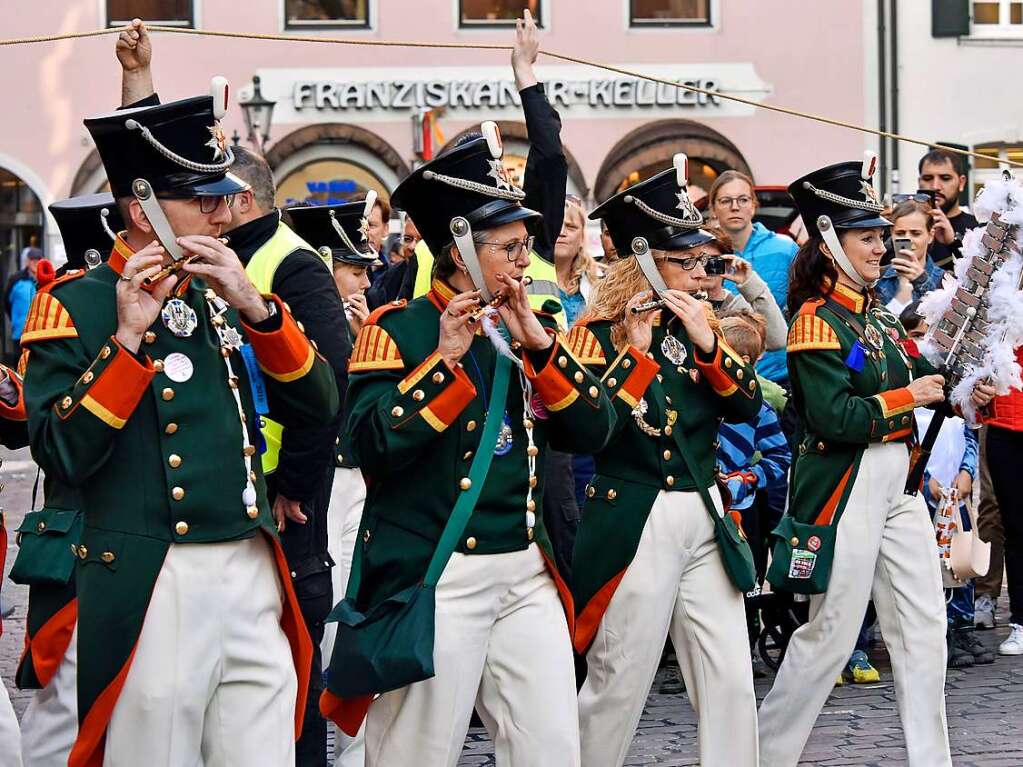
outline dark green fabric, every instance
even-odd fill
[[[502,424],[509,383],[511,363],[506,357],[498,356],[491,391],[491,401],[480,443],[469,473],[471,486],[460,495],[439,540],[422,583],[407,588],[375,605],[363,613],[356,608],[355,601],[361,581],[361,548],[356,551],[350,576],[347,597],[327,616],[327,621],[337,620],[340,624],[328,672],[328,689],[343,698],[390,691],[434,676],[433,656],[436,585],[465,528],[482,491]]]
[[[776,589],[799,594],[817,594],[826,592],[831,572],[836,542],[837,524],[821,525],[808,524],[796,521],[793,517],[786,515],[771,535],[776,538],[771,565],[766,578]]]
[[[65,586],[72,576],[76,558],[74,547],[81,536],[82,516],[78,510],[47,508],[27,513],[18,530],[19,550],[9,576],[12,581],[24,585],[42,585]]]

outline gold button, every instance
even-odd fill
[[[592,398],[597,398],[599,394],[599,389],[595,386],[591,386],[588,391],[589,396]]]
[[[257,506],[248,506],[246,509],[246,513],[249,518],[253,519],[257,518],[259,514],[259,510]]]
[[[155,332],[151,331],[146,331],[143,336],[143,341],[148,344],[153,344],[156,340],[156,336]]]
[[[111,350],[109,346],[103,346],[100,352],[101,359],[107,359],[111,354]]]
[[[343,455],[339,453],[339,454],[336,455],[336,459],[339,464],[343,462]]]
[[[799,538],[794,536],[790,539],[790,542],[791,546],[795,547],[799,545]]]
[[[106,551],[101,554],[101,560],[105,563],[111,563],[115,560],[115,556],[112,552]]]
[[[463,456],[463,461],[467,461],[471,459],[474,453],[471,449],[470,451],[465,452]]]
[[[530,527],[531,528],[527,528],[527,538],[529,541],[533,540],[535,535],[534,530],[534,528]]]
[[[299,330],[304,333],[305,329],[303,323],[300,321],[296,321],[296,324]]]
[[[437,384],[441,384],[445,380],[445,376],[442,372],[438,371],[433,374],[432,379],[433,383]]]
[[[364,531],[363,537],[363,541],[368,543],[371,537],[371,533],[368,529]]]
[[[73,402],[72,398],[70,396],[66,396],[61,400],[61,405],[62,409],[66,409],[70,408]]]
[[[670,436],[672,433],[673,429],[671,425],[668,425],[663,428],[663,431],[666,436]]]
[[[738,380],[742,380],[744,376],[744,372],[741,368],[736,371],[736,376]]]
[[[171,468],[177,468],[181,465],[182,461],[181,457],[176,454],[171,454],[168,458],[168,463]]]
[[[559,367],[563,368],[563,369],[567,367],[568,362],[566,357],[563,355],[558,357],[558,363]]]
[[[163,400],[168,401],[172,400],[174,398],[175,394],[174,390],[169,387],[163,389],[161,395]]]
[[[425,397],[425,393],[421,390],[418,389],[413,392],[412,396],[413,400],[418,401],[416,402],[422,401]]]
[[[672,475],[668,475],[665,477],[665,481],[666,485],[670,487],[674,485],[675,479]]]
[[[539,452],[538,447],[534,445],[529,445],[527,448],[527,455],[531,457],[536,457]]]
[[[178,426],[176,423],[172,422],[166,425],[165,430],[166,435],[173,435],[178,430]]]
[[[817,443],[817,450],[823,452],[825,449],[825,445],[822,441]]]
[[[185,490],[179,486],[175,486],[172,490],[172,495],[173,499],[179,501],[183,499],[185,495]]]
[[[626,358],[621,363],[622,367],[626,369],[630,367],[632,363],[632,359]]]
[[[530,488],[534,488],[537,486],[538,480],[536,476],[532,474],[529,478],[529,486]]]
[[[237,376],[231,375],[228,380],[229,387],[233,389],[237,389],[239,385],[239,380]]]
[[[471,488],[472,484],[471,480],[467,477],[463,477],[459,482],[460,489],[467,492]]]
[[[528,418],[523,419],[523,425],[526,430],[534,428],[534,422]]]
[[[609,378],[608,378],[606,382],[608,386],[614,388],[617,384],[617,379],[613,377]]]
[[[163,360],[158,359],[153,362],[154,370],[159,373],[163,372],[165,366]]]
[[[751,380],[748,385],[749,390],[751,391],[755,390],[756,386],[756,382],[755,380]]]
[[[672,455],[671,451],[667,449],[663,451],[663,458],[666,462],[667,461],[671,459]]]
[[[290,313],[290,305],[286,302],[282,302],[282,305],[285,311],[286,312]]]
[[[182,536],[187,534],[189,530],[189,525],[184,521],[178,521],[175,526],[175,531],[177,535]]]
[[[888,425],[889,429],[894,429],[896,424],[894,420],[889,420]]]
[[[573,377],[576,383],[582,383],[584,380],[584,375],[582,371],[576,371]]]
[[[86,384],[90,383],[93,379],[95,375],[90,371],[86,371],[81,378],[81,382]]]
[[[536,506],[535,500],[529,498],[526,505],[527,511],[535,512]]]
[[[910,421],[910,420],[909,416],[903,416],[902,420],[902,424],[904,425],[908,425]]]
[[[44,521],[40,521],[37,525],[37,532],[42,533],[46,528],[46,524]]]
[[[404,412],[403,408],[400,406],[395,406],[391,411],[392,417],[399,418],[403,416]]]
[[[87,558],[88,552],[87,547],[83,545],[79,545],[78,550],[78,554],[79,558],[83,560]]]
[[[249,445],[244,447],[242,453],[244,457],[251,457],[255,454],[256,450],[255,446]]]
[[[595,487],[591,485],[586,487],[586,497],[590,498],[594,497],[596,492]]]
[[[612,488],[607,490],[606,496],[608,500],[615,500],[617,496],[617,493],[615,489]]]
[[[658,373],[657,375],[656,373],[656,378],[658,381],[659,382],[663,382],[663,375]]]
[[[471,550],[476,548],[477,542],[476,538],[471,536],[466,539],[465,544],[467,548]]]
[[[732,361],[730,357],[725,357],[725,358],[724,362],[725,366],[730,368],[732,365]]]
[[[250,471],[249,473],[249,477],[250,481],[255,482],[257,478],[255,471]]]
[[[471,432],[475,430],[477,426],[476,420],[470,420],[466,425],[466,431]]]

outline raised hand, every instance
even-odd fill
[[[248,277],[236,253],[217,238],[204,235],[191,235],[177,238],[177,242],[187,254],[196,255],[196,259],[183,266],[183,271],[202,277],[209,283],[210,287],[226,301],[237,309],[248,323],[257,323],[267,318],[269,312],[265,300]]]
[[[537,60],[539,48],[539,39],[537,26],[529,10],[525,9],[523,13],[523,18],[516,20],[516,30],[515,41],[512,52],[511,61],[517,87],[519,91],[537,84],[538,81],[533,70],[533,66]]]
[[[152,59],[152,46],[150,37],[143,21],[138,18],[134,18],[119,35],[116,43],[115,50],[117,58],[125,72],[133,72],[150,68]]]
[[[705,307],[703,303],[689,294],[678,290],[668,290],[661,293],[667,307],[681,320],[692,343],[703,352],[708,354],[714,349],[715,341],[715,335],[709,323]]]
[[[172,275],[159,282],[151,293],[142,289],[144,279],[162,270],[165,250],[156,240],[132,255],[125,265],[116,287],[116,294],[118,325],[115,337],[120,344],[133,353],[137,352],[143,335],[160,314],[163,304],[177,282],[177,275]]]
[[[532,309],[525,284],[503,273],[498,273],[495,278],[502,286],[502,292],[506,297],[506,301],[497,309],[513,339],[519,341],[526,350],[540,350],[549,348],[553,340],[540,323]]]
[[[653,295],[652,291],[646,291],[637,294],[629,301],[626,307],[623,322],[627,339],[631,345],[644,354],[649,351],[652,341],[652,330],[653,324],[659,312],[655,310],[641,313],[634,313],[630,309],[652,299]]]

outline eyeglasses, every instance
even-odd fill
[[[490,242],[483,241],[477,244],[485,245],[489,245],[492,253],[496,248],[504,251],[509,262],[515,262],[520,256],[525,248],[526,253],[532,251],[535,238],[534,236],[529,236],[524,240],[506,243]]]
[[[227,208],[231,208],[235,199],[235,194],[221,196],[204,196],[198,197],[199,205],[201,213],[205,215],[210,215],[220,208],[221,203],[226,204]]]
[[[682,258],[674,257],[666,257],[665,260],[672,263],[679,264],[685,271],[693,271],[697,266],[706,267],[710,257],[706,254],[702,254],[698,256]]]
[[[749,207],[754,199],[750,196],[746,195],[735,197],[718,197],[715,204],[729,209],[736,205],[741,209]]]

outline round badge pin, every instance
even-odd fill
[[[807,543],[807,548],[811,551],[816,552],[821,548],[822,542],[818,536],[814,535],[808,538]]]
[[[194,366],[190,358],[181,353],[176,352],[167,356],[164,360],[164,374],[171,380],[177,383],[182,383],[188,381],[193,376],[194,370]]]

